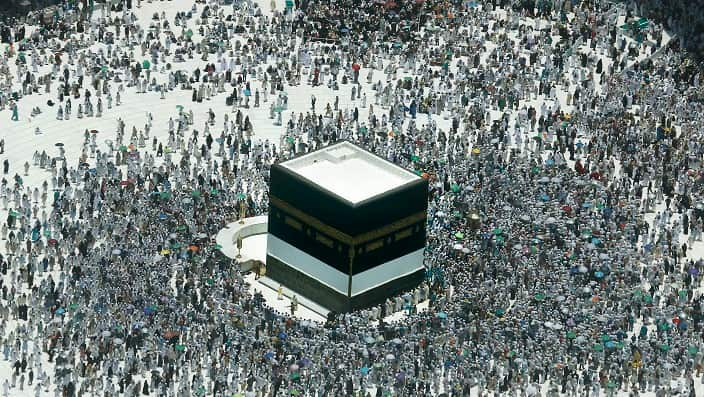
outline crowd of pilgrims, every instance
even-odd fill
[[[85,131],[79,159],[37,151],[23,164],[3,163],[1,239],[0,359],[12,368],[0,383],[3,397],[24,390],[37,396],[166,396],[515,395],[694,395],[695,385],[704,382],[704,307],[700,287],[704,263],[696,254],[704,227],[702,105],[701,68],[651,21],[640,44],[619,28],[616,17],[636,18],[629,9],[604,1],[337,1],[300,0],[292,9],[273,3],[271,17],[251,2],[194,4],[171,20],[157,13],[147,21],[136,18],[134,4],[95,5],[91,22],[75,20],[72,1],[41,17],[2,28],[2,41],[13,44],[1,58],[0,116],[14,119],[25,97],[43,92],[51,98],[45,107],[32,109],[32,116],[51,109],[64,124],[76,103],[75,117],[98,117],[118,106],[125,91],[192,97],[166,122],[154,123],[151,113],[139,127],[118,120],[113,140],[102,146],[93,131]],[[269,165],[345,138],[430,180],[425,280],[419,288],[372,308],[330,317],[323,325],[272,308],[248,283],[238,264],[221,254],[212,237],[245,208],[247,216],[266,214]],[[330,92],[298,110],[287,92],[298,86],[322,86]],[[259,126],[248,115],[263,111],[282,133],[278,143],[256,137]],[[22,178],[41,169],[52,175],[39,186],[28,186]],[[194,72],[174,70],[180,61],[201,57],[203,66]],[[189,107],[211,99],[214,108],[200,121]],[[138,51],[151,55],[151,65],[134,61]],[[405,315],[386,322],[385,316],[402,310]]]

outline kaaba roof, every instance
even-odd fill
[[[358,203],[421,178],[415,174],[359,147],[347,141],[344,141],[281,163],[282,166],[325,189],[353,203]]]

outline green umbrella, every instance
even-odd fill
[[[128,146],[122,145],[119,148],[119,150],[122,152],[126,152],[128,148],[126,147]]]
[[[686,298],[687,296],[688,291],[685,289],[678,291],[678,294],[681,299],[682,298]]]
[[[244,193],[240,193],[237,195],[237,199],[239,200],[243,200],[246,199],[246,195]]]
[[[183,111],[184,107],[183,105],[176,105],[176,107],[179,111]]]
[[[73,303],[69,305],[69,309],[74,310],[78,308],[78,304],[74,303]]]
[[[610,341],[610,339],[609,335],[605,334],[602,334],[600,338],[602,342],[606,342]]]
[[[290,374],[290,379],[295,381],[296,380],[300,379],[300,374],[298,372],[294,372]]]
[[[616,386],[616,384],[612,381],[610,381],[607,383],[607,387],[611,389],[615,388]]]
[[[593,350],[598,351],[603,351],[603,345],[601,344],[594,344],[593,346]]]
[[[694,354],[698,353],[698,348],[694,346],[690,346],[689,348],[688,346],[688,353],[691,355],[696,355]]]
[[[660,347],[661,350],[665,352],[669,351],[670,350],[670,346],[667,344],[662,344]]]
[[[459,240],[463,239],[464,238],[464,234],[461,232],[456,232],[454,236]]]
[[[536,295],[535,293],[534,299],[538,301],[542,301],[545,297],[545,295],[541,293],[537,293]]]
[[[505,310],[503,309],[496,309],[495,311],[495,315],[499,317],[503,316],[505,314]]]
[[[171,196],[170,192],[168,192],[164,191],[166,192],[161,192],[160,195],[161,199],[169,199]]]
[[[143,69],[147,69],[147,70],[149,69],[151,65],[149,61],[148,60],[144,60],[142,64]]]
[[[216,244],[214,247],[214,249],[219,250],[223,248],[223,246],[219,244]]]
[[[193,32],[192,29],[188,29],[185,33],[185,35],[189,38],[190,38],[193,36]]]
[[[175,229],[178,231],[184,231],[186,230],[186,226],[184,225],[180,225]]]
[[[181,244],[180,243],[176,243],[171,246],[173,250],[174,249],[177,249],[181,248]]]
[[[212,188],[210,193],[213,195],[217,195],[218,194],[218,190],[214,188]]]
[[[192,197],[199,197],[201,196],[201,192],[198,190],[193,190],[191,193]]]
[[[576,333],[572,331],[568,331],[566,334],[566,337],[569,339],[575,339],[576,337]]]
[[[493,234],[498,235],[502,234],[502,229],[500,228],[496,228],[493,230]]]
[[[411,161],[414,162],[418,162],[419,160],[419,156],[413,155],[411,157]]]
[[[182,344],[177,344],[175,347],[176,350],[179,351],[185,351],[186,346]]]
[[[457,184],[452,184],[451,187],[452,192],[457,193],[460,191],[460,186]]]
[[[212,286],[214,284],[214,280],[212,279],[207,279],[206,282],[207,285]]]

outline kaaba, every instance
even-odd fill
[[[387,298],[417,286],[423,279],[425,272],[423,263],[426,234],[428,184],[427,180],[347,141],[342,141],[316,151],[273,165],[270,172],[270,203],[268,219],[267,255],[266,260],[267,276],[299,294],[333,311],[346,312],[383,302]]]

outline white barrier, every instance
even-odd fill
[[[222,246],[221,251],[227,257],[238,260],[243,271],[249,271],[260,258],[249,258],[244,252],[240,258],[236,258],[238,254],[237,243],[238,236],[244,239],[252,236],[266,234],[268,229],[268,215],[245,218],[242,223],[238,221],[230,223],[226,227],[219,231],[216,237],[216,243]]]

